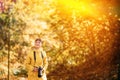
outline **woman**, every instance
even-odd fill
[[[35,42],[34,46],[30,49],[32,50],[29,50],[27,54],[28,54],[26,58],[25,64],[26,66],[26,68],[28,72],[28,80],[47,80],[46,76],[46,72],[45,74],[48,64],[47,57],[45,51],[43,51],[42,47],[42,43],[41,39],[36,39]],[[41,72],[43,73],[40,73]]]

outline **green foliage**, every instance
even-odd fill
[[[19,67],[19,68],[13,70],[13,74],[16,76],[23,77],[27,77],[27,72],[23,67]]]

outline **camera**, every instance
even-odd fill
[[[38,69],[38,77],[42,77],[43,73],[42,72],[43,69],[40,67]]]

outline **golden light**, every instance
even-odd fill
[[[92,1],[88,0],[84,1],[86,0],[77,1],[79,0],[58,0],[57,2],[58,6],[57,4],[58,9],[62,11],[62,13],[68,13],[66,14],[75,13],[76,15],[87,16],[93,16],[94,17],[99,15],[100,11],[98,9],[97,4],[93,3]]]

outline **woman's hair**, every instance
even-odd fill
[[[37,41],[40,41],[42,44],[42,40],[39,38],[35,39],[35,43]]]

